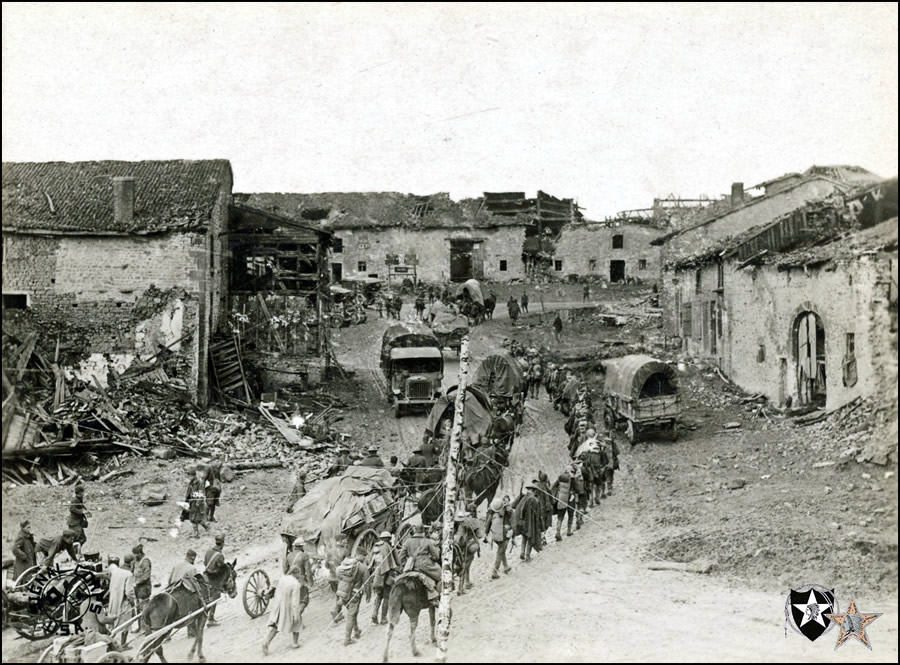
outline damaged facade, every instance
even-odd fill
[[[462,281],[471,278],[504,281],[526,278],[528,269],[528,242],[539,247],[538,237],[555,238],[565,223],[572,219],[576,209],[572,200],[559,200],[539,192],[536,199],[526,199],[522,193],[487,194],[482,198],[453,201],[446,193],[424,196],[388,192],[384,193],[353,193],[285,194],[277,193],[235,194],[235,202],[278,214],[301,223],[318,224],[334,233],[330,262],[332,281],[339,281],[347,277],[370,276],[387,281],[413,277],[426,282]]]
[[[203,405],[208,397],[207,343],[222,319],[226,289],[221,236],[227,225],[233,175],[228,160],[131,162],[109,161],[66,163],[4,163],[2,167],[3,306],[4,332],[40,331],[40,346],[52,359],[57,353],[62,366],[89,382],[94,375],[102,384],[139,360],[160,355],[168,358],[165,367],[171,378],[183,382],[196,402]]]
[[[230,206],[229,230],[227,235],[228,309],[228,328],[215,342],[213,349],[214,390],[222,396],[229,396],[247,402],[262,392],[289,386],[305,386],[317,382],[327,369],[330,357],[326,327],[322,323],[328,298],[328,254],[332,235],[308,223],[299,223],[274,213],[235,203]]]
[[[562,229],[552,259],[552,269],[555,275],[566,278],[575,276],[583,278],[596,279],[611,283],[635,280],[642,282],[655,282],[659,274],[660,247],[649,244],[653,240],[664,235],[664,231],[648,223],[617,221],[587,222],[567,226]]]
[[[742,389],[764,395],[779,405],[818,403],[831,410],[882,389],[891,379],[883,374],[896,356],[897,302],[897,179],[866,187],[857,187],[847,193],[838,188],[828,197],[808,203],[719,242],[706,243],[700,251],[671,260],[663,269],[667,325],[688,355],[711,360]]]

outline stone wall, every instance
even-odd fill
[[[649,245],[650,241],[663,235],[664,231],[648,226],[636,224],[622,224],[614,226],[603,224],[578,224],[564,227],[556,244],[552,274],[563,277],[573,274],[583,276],[596,276],[610,281],[610,261],[621,260],[625,262],[625,276],[639,278],[643,281],[657,281],[659,272],[660,247]],[[617,235],[622,235],[622,248],[613,248],[613,238]],[[557,261],[562,261],[560,270],[556,270]]]
[[[185,344],[173,346],[173,350],[184,356],[190,371],[184,379],[198,398],[205,397],[206,363],[198,354],[206,347],[204,302],[207,298],[208,250],[206,233],[171,233],[151,236],[47,236],[3,234],[3,293],[27,293],[29,315],[64,334],[60,344],[67,349],[77,344],[76,355],[85,356],[73,362],[71,369],[78,371],[97,371],[104,382],[107,375],[100,365],[104,362],[116,367],[130,363],[135,356],[149,357],[158,351],[158,345],[171,343],[189,331],[202,331]]]
[[[715,291],[719,272],[715,263],[700,268],[700,290],[696,288],[696,270],[666,271],[676,305],[670,314],[673,323],[679,318],[684,325],[686,303],[690,303],[691,330],[681,326],[683,350],[692,357],[706,358],[718,363],[725,374],[744,390],[765,395],[776,404],[789,397],[796,403],[798,393],[796,323],[800,313],[811,311],[819,316],[825,331],[826,409],[833,410],[860,396],[868,396],[885,387],[884,368],[890,357],[896,358],[896,335],[891,333],[892,319],[889,301],[892,264],[896,259],[866,255],[814,267],[779,270],[772,264],[735,270],[735,262],[728,262],[723,269],[724,290]],[[848,348],[847,333],[855,335],[856,384],[845,385],[843,369]],[[718,337],[714,352],[708,336],[713,329],[710,305],[717,301],[722,321],[722,336]],[[706,325],[704,310],[710,312],[710,325]]]
[[[387,254],[396,254],[402,257],[408,254],[416,254],[418,262],[417,273],[419,280],[430,282],[442,282],[450,279],[450,239],[469,239],[480,242],[484,268],[484,279],[495,281],[505,281],[525,278],[524,265],[521,258],[525,234],[525,226],[503,226],[505,227],[466,229],[414,229],[399,227],[364,229],[347,229],[337,230],[334,235],[342,241],[342,253],[332,253],[330,263],[341,263],[343,276],[375,274],[384,280],[389,272],[384,260]],[[359,262],[365,262],[365,271],[358,271]],[[506,270],[501,270],[501,261],[505,261]]]

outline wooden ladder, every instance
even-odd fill
[[[233,396],[233,392],[240,388],[243,390],[244,402],[249,404],[253,397],[243,366],[240,350],[239,337],[234,333],[230,338],[224,335],[213,338],[208,348],[217,389],[221,396]]]

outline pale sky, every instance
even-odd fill
[[[734,180],[749,185],[815,164],[857,164],[888,177],[898,173],[898,4],[674,4],[611,6],[557,3],[547,4],[183,4],[4,3],[2,29],[3,161],[121,159],[230,158],[237,192],[397,191],[423,194],[446,190],[455,198],[491,191],[543,191],[577,199],[589,218],[601,218],[622,209],[651,206],[653,196],[726,193]]]

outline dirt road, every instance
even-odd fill
[[[591,512],[584,528],[562,542],[549,544],[530,564],[520,562],[517,549],[510,559],[514,572],[495,581],[490,580],[491,551],[485,550],[473,566],[474,591],[453,599],[454,618],[448,659],[459,662],[652,661],[861,661],[868,662],[897,660],[897,596],[856,596],[861,609],[885,614],[869,627],[873,651],[853,641],[834,652],[834,631],[813,644],[792,632],[784,639],[784,600],[787,589],[778,584],[754,585],[728,577],[648,570],[647,563],[656,559],[649,548],[661,533],[645,515],[660,508],[652,501],[658,490],[648,487],[647,472],[660,457],[650,448],[622,451],[622,471],[616,478],[616,494]],[[266,630],[264,618],[249,620],[236,597],[218,610],[222,626],[208,629],[205,654],[210,662],[374,662],[381,660],[387,627],[370,624],[371,605],[364,603],[360,613],[361,641],[343,648],[344,625],[331,625],[329,613],[334,598],[326,588],[315,590],[305,616],[300,649],[288,649],[288,637],[276,637],[269,657],[263,659],[260,646]],[[367,378],[365,420],[355,423],[355,435],[380,446],[385,458],[397,453],[403,460],[421,439],[425,415],[412,415],[394,420],[383,394],[376,363],[381,335],[388,322],[376,319],[363,326],[343,329],[335,340],[339,359],[348,368]],[[500,491],[512,493],[543,469],[553,478],[567,462],[562,416],[543,398],[529,402],[524,428],[513,449],[510,467]],[[242,554],[240,584],[253,567],[264,567],[277,580],[279,543],[273,538]],[[471,350],[476,359],[496,349],[509,328],[508,321],[479,327],[472,333]],[[795,585],[811,582],[838,584],[840,580],[806,579],[808,567],[792,569],[790,560],[771,560]],[[395,633],[391,654],[394,662],[411,662],[405,617]],[[428,643],[427,616],[423,613],[419,627],[420,662],[431,661],[435,651]],[[184,659],[189,645],[182,636],[166,646],[169,659]],[[740,518],[742,505],[722,503],[718,512]],[[448,355],[445,384],[455,383],[456,364]],[[851,589],[839,588],[839,602],[845,608]]]

